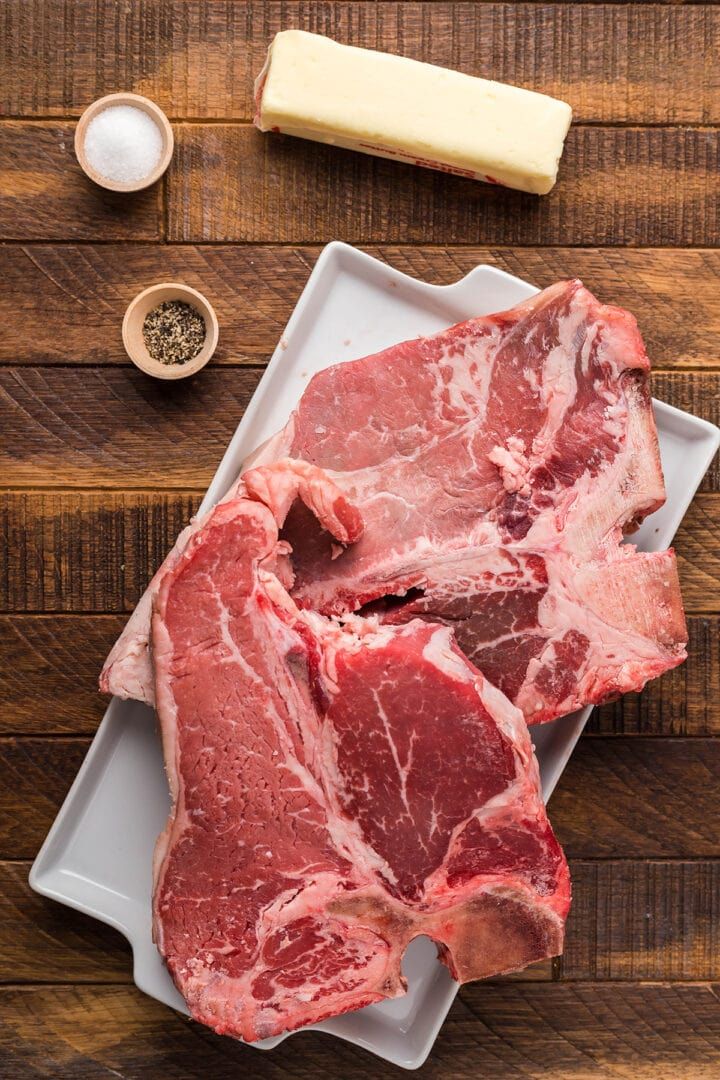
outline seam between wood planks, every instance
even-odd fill
[[[558,241],[538,243],[511,243],[476,240],[467,242],[453,240],[445,242],[433,241],[394,240],[388,241],[369,240],[357,242],[356,246],[376,250],[420,250],[435,253],[462,251],[472,248],[512,252],[540,248],[552,251],[579,250],[617,253],[626,250],[647,252],[649,257],[659,253],[674,255],[685,253],[706,254],[710,252],[720,252],[720,242],[712,246],[688,244],[682,246],[664,245],[642,245],[637,247],[626,245],[611,245],[593,242],[570,244]],[[158,239],[116,238],[97,238],[92,240],[73,238],[39,239],[35,237],[30,239],[8,238],[0,239],[0,252],[3,247],[51,248],[59,246],[70,246],[79,248],[139,246],[152,247],[164,246]],[[182,247],[248,247],[271,250],[322,249],[332,243],[351,243],[343,240],[326,241],[316,240],[167,240],[167,246]]]
[[[720,129],[720,121],[660,121],[584,119],[572,122],[573,129],[602,127],[612,129],[688,129],[700,131],[705,130],[711,131]],[[192,126],[216,126],[255,127],[252,118],[244,116],[210,117],[172,115],[166,111],[167,116],[171,123]],[[0,125],[7,123],[30,124],[76,123],[82,114],[82,110],[72,114],[3,114],[0,118]],[[535,0],[539,5],[544,4],[546,0]],[[668,0],[669,7],[677,0]],[[507,6],[512,6],[513,0]]]
[[[621,986],[656,987],[695,987],[707,989],[716,997],[713,980],[643,979],[557,979],[553,978],[548,980],[514,978],[503,983],[504,986],[538,987],[556,983],[565,988],[599,986],[614,987]],[[91,986],[122,986],[144,994],[133,981],[91,980],[73,983],[58,981],[39,982],[34,980],[23,982],[0,982],[0,993],[11,990],[27,991],[37,989],[63,988],[72,989]],[[491,977],[464,984],[460,988],[460,993],[466,987],[484,985],[491,986],[498,985]]]
[[[408,249],[433,252],[465,251],[474,248],[513,252],[518,250],[591,251],[618,253],[624,251],[647,252],[649,258],[656,253],[679,254],[690,252],[705,254],[720,251],[720,243],[697,244],[689,245],[607,244],[592,242],[537,242],[507,243],[475,240],[462,242],[456,240],[445,243],[401,240],[384,241],[335,238],[331,241],[322,239],[287,241],[262,240],[196,239],[185,240],[169,239],[162,241],[158,238],[99,238],[92,240],[73,238],[0,238],[0,253],[3,247],[97,247],[116,246],[172,247],[259,248],[279,250],[322,249],[332,243],[340,242],[362,249]]]
[[[609,743],[624,740],[629,744],[636,744],[643,740],[649,744],[658,745],[664,742],[676,743],[681,742],[696,743],[700,741],[716,742],[720,736],[708,734],[695,735],[679,734],[675,735],[623,734],[588,733],[580,736],[588,741],[597,742],[604,741]],[[87,732],[53,732],[48,734],[28,733],[16,735],[6,733],[0,734],[0,745],[18,740],[39,742],[67,740],[71,741],[84,740],[89,744],[95,736]],[[598,861],[622,861],[641,862],[664,861],[676,862],[681,861],[694,861],[709,862],[720,861],[720,856],[705,856],[689,855],[685,857],[677,855],[668,856],[658,855],[650,855],[642,857],[602,856]],[[592,856],[574,856],[574,858],[584,861]],[[0,852],[0,863],[5,858]],[[105,697],[98,691],[98,698]],[[108,696],[106,699],[109,704],[112,698]]]
[[[649,734],[645,732],[632,733],[624,732],[598,732],[585,730],[582,737],[589,741],[605,740],[609,742],[613,741],[646,739],[655,742],[665,740],[694,742],[700,740],[720,740],[720,733],[670,734]],[[97,727],[95,732],[53,732],[43,733],[23,731],[4,731],[0,736],[0,744],[4,740],[22,741],[31,739],[52,741],[61,740],[79,740],[84,739],[92,741],[97,731]],[[704,857],[690,856],[685,860],[680,856],[655,856],[644,858],[635,857],[605,856],[594,859],[590,856],[583,856],[583,861],[593,861],[644,862],[650,859],[654,861],[691,861],[711,862],[720,861],[720,857]],[[0,863],[9,861],[0,856]],[[3,617],[13,613],[0,612]],[[102,694],[98,690],[98,699],[102,699]],[[123,612],[118,615],[126,614],[129,618],[130,612]],[[97,721],[98,728],[102,718]]]
[[[4,484],[0,489],[0,495],[30,494],[77,495],[83,493],[116,495],[125,493],[132,494],[152,494],[160,497],[166,494],[182,493],[191,497],[197,496],[204,497],[214,476],[214,472],[205,488],[197,487],[180,481],[174,482],[163,482],[162,486],[139,483],[135,485],[120,478],[117,484],[108,484],[107,481],[89,487],[86,482],[75,485],[63,479],[56,485],[51,483],[35,484]],[[702,372],[698,369],[662,369],[657,367],[652,369],[657,373],[691,375],[696,372],[700,374],[720,376],[720,369],[714,368]],[[720,492],[711,490],[707,491],[698,489],[695,496],[702,496],[720,498]],[[55,369],[55,365],[34,364],[33,369],[51,372]],[[229,371],[248,370],[247,366],[239,365],[235,366],[225,365],[224,369]],[[112,370],[120,366],[108,364],[101,367],[103,371]],[[90,365],[77,365],[73,370],[84,371]],[[21,366],[16,370],[26,370],[28,366]]]
[[[616,856],[571,856],[568,859],[569,864],[600,865],[614,864],[643,866],[676,864],[680,866],[694,866],[717,865],[720,861],[720,856]],[[25,867],[30,868],[34,861],[34,856],[22,858],[4,857],[0,856],[0,867]],[[720,973],[718,979],[720,982]]]
[[[114,370],[137,370],[130,360],[117,361],[113,360],[85,362],[81,360],[56,362],[52,361],[34,360],[27,362],[13,361],[2,359],[0,363],[0,371],[6,370],[25,371],[36,369],[57,371],[81,369],[85,372]],[[717,376],[720,368],[720,351],[716,361],[699,365],[690,360],[685,362],[686,366],[678,366],[677,360],[674,366],[663,360],[652,363],[651,373],[661,373],[680,376]],[[267,352],[267,360],[264,364],[255,359],[249,362],[229,360],[214,364],[209,370],[219,373],[223,371],[241,371],[259,374],[264,373],[268,366],[274,350],[270,347]],[[5,485],[2,490],[13,490],[13,485]]]

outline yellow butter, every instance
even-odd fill
[[[266,63],[256,82],[256,125],[263,131],[275,131],[413,163],[540,194],[548,193],[556,182],[559,162],[572,114],[569,104],[542,94],[390,54],[343,45],[321,36],[294,29],[278,33],[270,46]]]

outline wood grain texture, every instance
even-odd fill
[[[98,693],[98,675],[107,654],[125,624],[125,616],[70,616],[0,616],[0,639],[3,645],[0,655],[0,699],[4,703],[0,718],[0,734],[93,734],[107,706],[107,699]]]
[[[24,859],[33,858],[44,838],[86,754],[89,744],[87,739],[72,739],[0,738],[0,859]]]
[[[716,915],[720,905],[720,862],[644,862],[582,861],[574,860],[571,865],[573,900],[568,921],[564,954],[558,963],[562,979],[676,981],[681,980],[717,980],[720,976],[720,927]]]
[[[0,734],[93,734],[107,703],[97,691],[97,677],[106,656],[125,623],[125,615],[0,615],[0,639],[4,644],[0,656],[0,698],[4,706],[0,716]],[[703,736],[720,735],[720,620],[716,617],[695,616],[688,619],[689,636],[688,661],[649,684],[641,694],[628,694],[616,702],[594,711],[587,730],[588,735]]]
[[[177,125],[175,158],[168,172],[168,238],[177,241],[319,242],[338,238],[358,243],[403,242],[442,244],[535,244],[613,246],[716,246],[720,241],[717,176],[720,165],[720,129],[575,127],[570,130],[556,188],[543,198],[285,136],[263,135],[247,125]]]
[[[207,486],[263,372],[246,368],[222,372],[209,368],[195,378],[168,383],[148,377],[134,368],[27,368],[0,369],[0,418],[6,437],[0,450],[0,474],[8,486],[88,486],[168,488]]]
[[[119,333],[126,306],[137,292],[154,282],[167,279],[183,281],[207,294],[217,311],[222,332],[212,365],[262,363],[272,354],[319,253],[320,247],[229,246],[73,245],[0,246],[0,319],[5,330],[0,341],[0,362],[15,364],[129,364]],[[420,247],[384,245],[367,247],[368,252],[409,275],[441,285],[457,281],[478,264],[488,263],[543,287],[563,278],[580,277],[601,300],[628,308],[636,315],[655,368],[720,367],[720,250],[642,250],[474,247]]]
[[[163,557],[199,505],[201,493],[188,491],[157,494],[141,491],[0,492],[0,612],[118,612],[131,610]],[[712,494],[696,495],[675,541],[686,610],[690,613],[717,613],[720,602],[720,496]]]
[[[110,192],[94,184],[82,173],[74,154],[73,143],[74,125],[66,123],[0,122],[0,239],[159,240],[162,220],[162,184],[131,195]]]
[[[0,496],[0,533],[4,565],[0,565],[0,609],[17,610],[116,612],[131,609],[181,529],[187,524],[200,503],[200,495],[191,493],[156,495],[146,493],[110,494],[103,492],[68,492],[62,493]]]
[[[624,984],[536,984],[510,983],[499,986],[480,983],[462,988],[421,1075],[429,1080],[477,1080],[480,1068],[483,1080],[622,1080],[716,1080],[720,1066],[720,1001],[711,986],[655,986]],[[89,1080],[112,1075],[134,1080],[236,1080],[240,1076],[278,1080],[315,1080],[320,1077],[356,1080],[399,1078],[401,1071],[344,1042],[313,1032],[298,1034],[266,1055],[189,1022],[129,986],[10,988],[0,989],[0,1011],[5,1019],[0,1031],[0,1049],[8,1080],[53,1076],[54,1080]]]
[[[698,495],[694,500],[678,532],[673,545],[677,553],[680,578],[685,608],[688,613],[699,612],[715,612],[720,601],[720,507],[716,496]]]
[[[556,4],[433,3],[250,3],[189,0],[149,0],[124,8],[109,0],[52,0],[41,4],[7,0],[5,7],[7,33],[0,36],[0,62],[6,70],[0,115],[78,115],[95,97],[122,88],[151,96],[173,117],[251,119],[253,110],[252,83],[262,65],[268,44],[277,30],[295,27],[321,33],[350,44],[383,50],[563,97],[573,105],[576,119],[668,123],[706,123],[720,120],[718,68],[708,60],[720,50],[720,14],[710,7],[617,6]]]
[[[158,487],[163,489],[207,486],[260,378],[261,369],[220,370],[211,366],[196,378],[169,384],[149,378],[134,368],[0,367],[0,425],[6,438],[0,443],[0,475],[8,487]],[[720,419],[720,373],[655,373],[652,389],[658,398],[717,423]],[[720,462],[716,459],[702,483],[702,491],[720,491]]]
[[[298,249],[137,245],[108,245],[37,245],[0,248],[0,271],[6,286],[0,293],[0,317],[8,316],[8,336],[0,344],[0,358],[10,363],[130,364],[121,340],[121,325],[126,307],[135,295],[149,285],[162,280],[179,280],[202,291],[215,306],[220,326],[219,344],[211,364],[263,363],[271,355],[321,249]],[[715,267],[720,277],[720,253]],[[47,318],[48,308],[54,313],[51,321]]]
[[[717,823],[720,812],[720,792],[714,776],[720,765],[720,741],[712,739],[648,738],[596,738],[581,738],[549,803],[550,820],[567,855],[577,858],[681,858],[714,858],[718,855]]]
[[[132,978],[132,953],[126,939],[118,932],[98,921],[36,894],[31,890],[27,880],[30,866],[28,862],[0,863],[0,983],[34,982],[39,983],[64,982],[129,982]]]
[[[717,857],[717,823],[720,813],[720,789],[715,781],[720,769],[720,740],[709,738],[590,738],[580,741],[551,800],[549,814],[558,837],[570,858],[659,858],[692,859]],[[33,857],[46,834],[90,743],[85,737],[0,737],[0,859],[25,859]]]

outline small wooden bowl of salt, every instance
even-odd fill
[[[112,191],[129,193],[142,190],[154,184],[166,171],[172,156],[174,145],[172,128],[163,111],[149,99],[133,93],[115,93],[96,100],[82,114],[75,131],[75,152],[82,169],[90,179],[100,186]]]

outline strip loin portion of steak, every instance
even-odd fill
[[[282,536],[291,547],[292,596],[302,608],[340,615],[375,603],[379,615],[395,623],[418,616],[451,625],[464,652],[536,723],[634,689],[685,659],[686,633],[674,553],[644,554],[621,542],[622,536],[663,502],[665,495],[647,379],[649,363],[634,319],[627,312],[600,304],[578,281],[561,282],[507,312],[468,321],[434,336],[409,341],[363,359],[327,368],[312,379],[286,428],[254,456],[252,467],[291,458],[323,469],[364,518],[363,537],[345,548],[299,501],[291,508]],[[152,673],[147,647],[153,582],[107,661],[101,684],[108,691],[153,701]],[[263,496],[279,512],[289,509],[276,503],[271,481]],[[180,551],[197,524],[178,541]]]
[[[194,1017],[221,1032],[253,1041],[402,993],[401,956],[416,935],[430,935],[453,975],[462,982],[517,968],[560,951],[569,899],[568,870],[541,803],[537,767],[522,714],[474,668],[456,648],[450,628],[416,620],[396,627],[353,616],[344,624],[297,608],[281,582],[288,565],[275,514],[256,496],[263,482],[283,487],[277,468],[219,506],[165,569],[155,591],[152,633],[155,690],[173,806],[155,858],[154,929],[157,944]],[[350,506],[332,518],[326,507],[337,507],[336,489],[315,473],[314,506],[324,506],[328,523],[342,539],[360,528]]]

